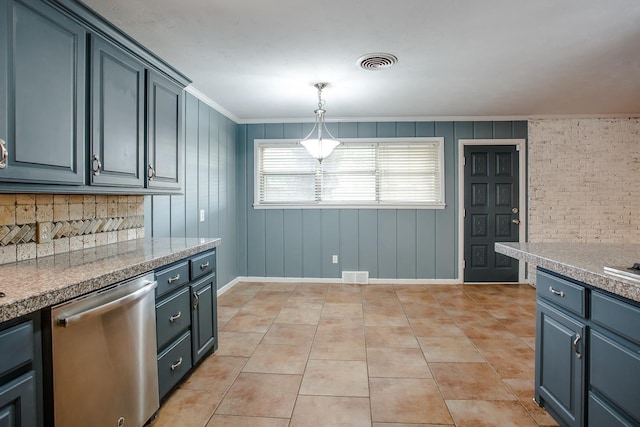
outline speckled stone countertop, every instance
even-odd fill
[[[628,267],[640,261],[640,244],[605,244],[573,243],[495,243],[496,252],[524,261],[599,288],[629,299],[640,302],[640,282],[617,277],[604,272],[604,267]]]
[[[25,261],[0,265],[0,290],[7,296],[0,298],[0,322],[8,320],[67,300],[141,274],[209,249],[219,246],[222,241],[218,238],[152,238],[134,240]]]

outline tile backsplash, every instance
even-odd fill
[[[8,263],[124,241],[144,237],[144,196],[98,195],[7,194],[0,194],[0,264]],[[50,226],[52,241],[45,243],[37,243],[37,224],[44,224]]]

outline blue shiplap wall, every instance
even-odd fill
[[[309,209],[253,210],[253,140],[267,138],[301,138],[310,130],[311,124],[271,124],[237,125],[190,94],[185,95],[185,193],[178,196],[150,196],[145,198],[145,224],[147,236],[198,237],[221,237],[224,241],[218,252],[218,287],[222,286],[238,276],[336,278],[341,276],[341,270],[368,270],[371,278],[454,279],[457,273],[457,198],[457,140],[463,138],[527,138],[527,121],[508,122],[369,122],[329,123],[330,130],[340,138],[423,136],[441,136],[445,138],[446,210]],[[206,209],[205,222],[199,222],[199,209]],[[331,264],[332,254],[339,255],[339,264]]]
[[[442,136],[445,140],[446,209],[439,210],[311,209],[253,210],[254,161],[253,156],[254,139],[275,138],[302,138],[310,130],[311,124],[256,124],[238,126],[236,146],[237,175],[236,180],[238,227],[237,231],[238,247],[239,275],[267,277],[298,277],[339,278],[342,270],[368,270],[371,278],[436,279],[455,279],[457,274],[458,231],[457,226],[458,177],[457,164],[458,139],[527,138],[527,121],[469,122],[361,122],[329,123],[330,131],[339,138],[388,137],[419,137]],[[335,254],[339,255],[339,264],[331,264],[331,257]]]
[[[238,152],[236,146],[238,126],[233,122],[187,92],[185,99],[185,157],[184,195],[172,196],[145,196],[145,235],[156,237],[221,237],[223,243],[217,253],[218,287],[223,286],[241,274],[238,268],[245,263],[239,263],[237,257],[238,245],[246,244],[246,235],[239,236],[237,222],[239,216],[236,189],[238,176],[236,169]],[[199,222],[199,213],[201,209],[205,209],[205,221]]]

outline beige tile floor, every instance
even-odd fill
[[[162,405],[154,427],[212,427],[216,426],[277,427],[310,427],[367,426],[371,427],[468,426],[538,426],[557,425],[549,415],[532,401],[534,378],[535,290],[527,285],[377,285],[240,283],[218,299],[219,349],[203,361],[192,374]]]

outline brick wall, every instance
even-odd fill
[[[144,237],[144,196],[135,196],[20,194],[0,194],[0,264],[29,259],[124,241]],[[36,233],[37,223],[47,223],[51,228],[53,240],[48,243],[37,243]]]
[[[542,119],[529,121],[528,157],[529,169],[529,242],[567,241],[572,242],[640,242],[640,118],[625,119]]]

